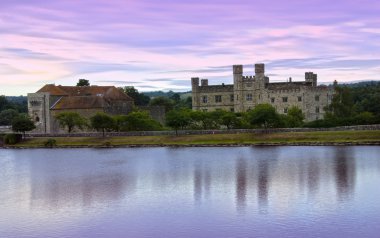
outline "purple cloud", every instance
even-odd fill
[[[17,95],[35,91],[44,83],[53,82],[64,84],[72,84],[80,77],[85,77],[92,81],[97,81],[103,84],[132,80],[138,82],[141,89],[150,88],[189,90],[190,82],[186,88],[185,82],[193,76],[210,78],[210,83],[230,83],[232,79],[231,65],[236,64],[252,65],[257,62],[267,62],[267,73],[273,75],[273,80],[279,80],[294,75],[301,78],[305,69],[316,71],[324,81],[348,81],[369,79],[379,79],[380,39],[380,19],[377,14],[380,10],[380,3],[372,0],[339,0],[335,1],[319,0],[292,0],[288,1],[276,0],[239,0],[235,1],[219,0],[190,0],[184,1],[164,0],[160,1],[146,0],[85,0],[81,1],[69,0],[56,1],[34,0],[1,0],[0,5],[0,72],[1,94]],[[156,78],[164,78],[173,80],[151,81]]]

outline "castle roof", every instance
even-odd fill
[[[37,91],[37,93],[42,92],[47,92],[51,94],[49,95],[56,96],[67,96],[71,97],[76,96],[88,96],[86,97],[95,96],[100,96],[105,98],[108,100],[120,100],[133,101],[133,99],[126,94],[120,90],[113,86],[63,86],[59,85],[57,86],[53,84],[47,84]]]
[[[103,108],[105,104],[105,102],[104,98],[96,96],[70,96],[68,97],[61,97],[51,108],[52,110],[73,109],[92,109]]]

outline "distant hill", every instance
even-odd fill
[[[346,86],[351,88],[366,87],[379,87],[380,85],[380,81],[362,81],[364,82],[347,83],[338,83],[338,85],[341,85]]]
[[[27,97],[25,96],[6,96],[7,101],[12,102],[10,103],[22,104],[26,104],[27,102]]]
[[[179,94],[182,99],[183,97],[183,99],[189,96],[191,96],[191,91],[183,92],[176,92],[169,90],[171,91],[166,92],[160,91],[142,92],[145,95],[151,97],[149,98],[162,97],[167,97],[169,98],[175,94]]]

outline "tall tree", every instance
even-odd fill
[[[7,126],[12,124],[13,119],[17,117],[19,114],[16,110],[12,109],[7,109],[0,112],[0,126]]]
[[[296,106],[289,107],[286,119],[287,126],[290,127],[301,127],[303,123],[304,118],[305,118],[304,114],[303,114],[301,109]]]
[[[9,103],[5,96],[4,95],[0,95],[0,111],[5,110],[3,109],[7,109],[6,108]]]
[[[175,130],[176,134],[177,137],[178,135],[178,129],[184,129],[190,122],[190,114],[188,110],[172,110],[166,114],[166,125],[173,128]]]
[[[115,124],[115,123],[114,119],[110,116],[104,113],[98,113],[96,114],[90,118],[91,126],[93,128],[98,131],[102,131],[103,137],[105,137],[105,133],[106,129],[108,131],[113,129]]]
[[[349,117],[353,115],[354,111],[353,109],[354,103],[352,95],[350,88],[346,87],[336,86],[335,89],[335,94],[330,105],[326,107],[327,111],[331,112],[333,115],[339,118]]]
[[[162,96],[158,97],[157,97],[151,100],[150,103],[151,106],[161,106],[165,107],[165,111],[167,112],[171,111],[174,107],[174,101],[166,97]]]
[[[229,129],[236,127],[239,123],[239,119],[237,117],[235,113],[231,112],[224,112],[224,113],[221,117],[221,124],[224,125]]]
[[[36,128],[33,122],[28,116],[20,115],[13,119],[12,124],[12,130],[16,132],[22,132],[23,134],[24,139],[25,137],[25,133],[26,131],[30,131]]]
[[[134,99],[134,101],[135,105],[140,106],[146,106],[148,105],[150,101],[150,97],[143,94],[144,93],[139,93],[137,89],[136,89],[132,86],[127,86],[123,88],[123,90],[126,94]]]
[[[275,127],[279,125],[281,121],[280,117],[276,110],[272,105],[268,104],[258,104],[255,108],[247,113],[248,119],[251,125],[262,127],[266,129],[271,127]]]
[[[79,80],[76,86],[90,86],[89,80],[83,79],[79,79]]]
[[[55,116],[55,117],[58,121],[61,127],[65,129],[67,128],[68,133],[71,133],[76,127],[80,129],[83,129],[86,125],[86,119],[81,116],[78,113],[74,112],[62,112]]]

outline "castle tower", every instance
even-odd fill
[[[264,88],[266,81],[268,81],[265,76],[265,64],[261,63],[257,63],[259,64],[255,64],[255,77],[257,84],[258,87],[256,88],[262,89]]]
[[[312,84],[312,86],[317,86],[317,74],[315,74],[312,72],[305,72],[305,81],[307,82],[311,82]]]
[[[242,112],[243,110],[243,104],[244,100],[243,95],[243,65],[233,65],[233,69],[234,89],[234,108],[235,112]]]
[[[27,97],[28,99],[28,114],[35,124],[36,128],[34,131],[40,133],[46,133],[48,134],[52,132],[51,123],[51,117],[49,109],[50,109],[50,93],[42,92],[38,93],[28,93]]]
[[[192,109],[195,110],[199,110],[200,104],[199,86],[199,78],[195,77],[197,78],[191,78],[192,90],[192,97],[193,95],[192,102]]]

